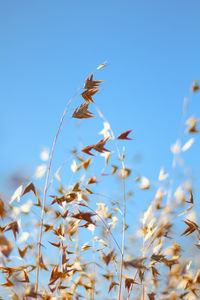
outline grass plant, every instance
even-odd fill
[[[50,153],[43,151],[42,156],[47,163],[38,166],[34,177],[18,187],[9,200],[7,196],[0,193],[0,216],[2,220],[0,239],[1,262],[0,267],[2,280],[1,289],[1,299],[10,298],[14,300],[39,299],[47,300],[54,299],[124,299],[153,300],[200,299],[200,271],[199,267],[200,229],[198,222],[198,212],[199,202],[193,188],[193,183],[189,180],[181,182],[177,180],[174,172],[177,167],[184,169],[182,157],[190,148],[199,132],[198,125],[199,119],[192,117],[187,118],[187,107],[194,94],[200,90],[197,80],[193,83],[190,96],[184,100],[182,120],[177,141],[171,148],[173,155],[171,173],[167,174],[161,167],[154,197],[135,226],[135,220],[127,219],[127,210],[133,205],[130,199],[134,198],[130,186],[140,190],[143,195],[153,188],[151,180],[137,173],[126,165],[126,154],[122,144],[132,147],[132,130],[128,129],[115,135],[110,124],[98,108],[96,114],[90,112],[89,107],[95,107],[95,96],[100,90],[103,81],[94,79],[95,71],[85,79],[83,88],[79,88],[66,105],[55,136]],[[89,144],[72,150],[70,156],[55,170],[51,170],[58,139],[66,116],[72,122],[76,119],[83,121],[97,117],[103,122],[102,139],[97,138]],[[73,174],[69,183],[63,180],[62,171],[67,168]],[[69,108],[80,93],[81,101],[70,116]],[[43,189],[35,184],[34,178],[45,178]],[[112,184],[118,186],[117,195],[112,194]],[[110,194],[104,193],[104,181],[109,187]],[[107,67],[104,62],[96,70]],[[99,161],[99,156],[103,156],[105,162]],[[181,223],[185,226],[183,231]]]

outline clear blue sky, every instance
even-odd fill
[[[166,171],[170,170],[172,156],[169,149],[171,144],[176,140],[180,123],[183,98],[189,94],[191,85],[194,79],[200,79],[200,41],[200,21],[199,16],[200,2],[183,0],[171,1],[132,1],[80,1],[74,0],[12,1],[0,1],[0,36],[1,40],[0,55],[0,79],[1,85],[0,92],[1,106],[0,131],[1,145],[0,149],[1,159],[0,177],[1,181],[1,188],[5,187],[5,178],[11,172],[19,171],[29,175],[39,163],[39,154],[43,146],[50,147],[58,125],[60,117],[68,100],[83,83],[85,78],[102,62],[107,60],[111,65],[96,74],[96,79],[104,80],[101,91],[95,98],[96,104],[102,111],[116,134],[129,129],[133,129],[133,135],[137,139],[130,144],[126,143],[129,162],[134,164],[133,156],[139,153],[144,157],[138,168],[143,174],[155,181],[161,166],[165,167]],[[65,150],[78,145],[77,137],[81,135],[83,146],[92,143],[100,138],[97,134],[102,128],[102,121],[98,120],[87,120],[80,132],[76,129],[74,120],[65,126],[56,149],[55,166],[59,165],[66,156]],[[188,162],[198,171],[199,161],[199,137],[197,136],[193,151],[188,154]],[[188,115],[200,116],[200,102],[199,95],[195,94],[190,103]],[[72,111],[81,101],[79,96],[72,106]],[[95,107],[90,108],[95,112]]]

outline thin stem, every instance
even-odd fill
[[[120,300],[121,296],[122,279],[123,275],[123,260],[124,256],[125,240],[125,228],[126,224],[125,226],[126,214],[126,205],[125,188],[125,180],[123,177],[123,201],[124,205],[123,214],[123,228],[122,245],[121,261],[120,270],[120,278],[119,285],[118,296],[118,300]]]
[[[127,300],[131,299],[130,298],[131,293],[133,288],[133,284],[132,284],[128,294]],[[135,282],[136,277],[138,273],[138,270],[137,270],[133,279]]]
[[[38,247],[37,267],[36,276],[36,284],[35,288],[36,294],[36,300],[37,300],[38,287],[39,277],[40,260],[41,254],[42,237],[42,233],[44,220],[45,207],[46,197],[48,185],[49,177],[51,169],[53,155],[56,143],[62,127],[63,121],[67,112],[69,106],[74,99],[77,94],[81,88],[80,87],[69,101],[66,106],[62,116],[60,122],[57,132],[54,139],[51,151],[49,163],[48,168],[45,185],[44,190],[44,195],[43,199],[41,216],[40,231]]]
[[[122,172],[123,190],[123,206],[124,204],[123,211],[123,227],[122,246],[122,250],[120,251],[121,255],[120,272],[120,278],[118,294],[118,300],[122,299],[121,298],[122,276],[123,278],[123,260],[124,256],[125,240],[125,236],[126,218],[126,204],[125,185],[125,176],[124,172],[125,168],[123,160],[123,156],[121,157],[120,151],[118,146],[116,140],[114,133],[110,126],[110,131],[113,139],[115,142],[116,147],[118,154],[119,159],[121,163],[122,168]],[[107,121],[101,112],[100,117],[105,121]],[[97,107],[97,111],[101,111],[98,109]]]
[[[94,229],[92,232],[92,244],[93,252],[92,250],[93,254],[93,276],[92,280],[93,280],[92,296],[92,300],[94,300],[95,292],[95,280],[96,268],[95,253],[95,244],[94,233]]]
[[[145,292],[144,294],[145,289],[144,288],[144,283],[142,286],[142,300],[144,300],[144,298]]]
[[[61,172],[60,171],[64,166],[65,165],[75,156],[79,153],[78,151],[74,153],[63,162],[54,174],[51,180],[48,185],[47,190],[48,190],[51,185],[52,185],[57,173]]]
[[[122,251],[117,241],[112,233],[110,229],[105,222],[101,216],[94,210],[90,207],[88,205],[84,204],[84,206],[91,210],[97,217],[98,215],[98,217],[102,222],[105,227],[108,231],[110,235],[115,243],[121,254],[122,254]]]

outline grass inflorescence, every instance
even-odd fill
[[[195,137],[199,132],[198,119],[192,116],[186,120],[188,102],[194,93],[198,92],[200,88],[196,80],[193,84],[190,97],[184,101],[183,115],[180,133],[176,143],[170,148],[173,154],[171,173],[166,173],[161,167],[154,197],[143,213],[136,227],[135,220],[127,218],[127,211],[134,204],[130,199],[135,197],[129,189],[130,184],[145,193],[152,189],[151,180],[126,166],[126,154],[123,148],[123,142],[129,147],[134,143],[132,129],[123,130],[115,135],[110,124],[98,108],[97,115],[90,111],[90,107],[95,106],[95,97],[104,81],[94,79],[94,72],[86,78],[83,88],[79,88],[66,105],[57,130],[50,153],[46,149],[41,155],[47,163],[38,166],[34,177],[18,187],[10,199],[0,193],[0,215],[2,222],[0,237],[1,269],[3,282],[1,286],[2,295],[15,300],[36,299],[48,300],[53,299],[164,299],[200,299],[200,277],[198,252],[200,248],[200,227],[197,214],[199,203],[193,190],[193,181],[178,182],[175,178],[174,169],[178,166],[184,167],[181,159],[184,153],[192,146]],[[82,100],[69,117],[74,120],[82,120],[100,117],[104,125],[102,132],[103,138],[97,138],[77,149],[73,149],[71,154],[54,173],[52,167],[56,144],[63,126],[63,121],[69,113],[69,107],[79,92]],[[73,173],[69,184],[64,181],[61,174],[63,168],[67,168]],[[46,177],[43,189],[35,184],[34,179]],[[99,156],[103,156],[104,162],[95,168]],[[109,195],[104,192],[104,183],[109,186]],[[105,62],[96,69],[106,67]],[[182,139],[188,136],[187,141],[183,144]],[[184,226],[184,230],[180,224],[180,220]],[[117,178],[116,183],[112,178]],[[114,187],[112,195],[112,183]],[[118,189],[116,196],[116,184]]]

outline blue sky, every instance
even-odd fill
[[[42,148],[51,146],[63,110],[68,100],[83,83],[85,78],[101,63],[106,60],[110,65],[97,73],[95,78],[104,80],[101,91],[95,98],[96,103],[110,123],[114,132],[118,134],[128,129],[133,129],[133,136],[137,139],[127,146],[128,159],[132,164],[134,155],[141,153],[143,160],[138,168],[149,177],[156,178],[161,166],[169,170],[172,158],[169,148],[176,140],[181,117],[183,98],[189,95],[192,82],[200,77],[200,62],[199,57],[200,49],[199,36],[200,30],[199,11],[200,5],[199,1],[103,1],[99,2],[89,1],[47,1],[1,1],[0,18],[1,53],[0,58],[1,71],[0,75],[1,87],[0,91],[1,105],[0,135],[1,139],[1,189],[5,184],[5,178],[12,172],[20,172],[30,176],[39,161],[39,154]],[[82,126],[84,130],[77,130],[74,120],[67,123],[61,135],[56,149],[55,162],[56,167],[66,156],[66,150],[79,145],[77,139],[80,135],[84,146],[99,139],[98,133],[102,128],[102,120],[89,120]],[[199,117],[199,95],[195,94],[190,102],[187,114]],[[197,166],[198,159],[199,139],[197,138],[195,148],[187,163]],[[79,96],[72,105],[70,114],[76,106],[80,104]],[[95,113],[95,107],[90,109]]]
[[[85,78],[102,62],[106,61],[111,65],[98,71],[95,75],[95,79],[104,81],[100,91],[95,97],[95,102],[111,125],[116,135],[133,128],[132,136],[136,139],[131,142],[125,142],[127,156],[126,161],[129,166],[151,179],[156,184],[161,166],[166,172],[170,172],[173,157],[169,147],[176,141],[179,131],[184,97],[191,97],[185,119],[193,115],[198,119],[200,115],[200,92],[191,96],[190,89],[194,79],[200,80],[200,44],[199,40],[200,32],[200,1],[175,0],[161,1],[157,0],[147,1],[142,0],[116,1],[49,0],[37,1],[8,0],[0,2],[0,37],[1,41],[0,54],[0,105],[1,111],[0,124],[1,154],[0,171],[0,190],[11,196],[16,187],[8,185],[8,176],[16,172],[26,176],[32,175],[37,165],[41,163],[39,156],[43,147],[51,147],[62,113],[69,99],[84,82]],[[53,167],[54,171],[68,156],[67,149],[92,144],[102,138],[98,134],[103,128],[102,120],[98,116],[94,119],[86,120],[78,128],[76,120],[69,119],[74,109],[82,102],[79,95],[73,103],[66,117],[65,125],[56,146]],[[195,179],[194,186],[197,190],[200,181],[199,174],[199,135],[196,134],[194,146],[185,153],[184,158],[187,166],[190,166]],[[135,203],[139,203],[138,212],[153,198],[147,195],[147,202],[135,199]],[[141,162],[135,162],[134,157],[139,154],[143,157]],[[193,136],[183,135],[183,143]],[[91,105],[89,109],[97,115],[95,106]],[[110,185],[105,185],[105,193],[110,191]],[[185,132],[185,125],[181,130]]]
[[[129,150],[131,156],[139,152],[143,155],[144,159],[143,169],[157,172],[161,164],[168,164],[171,159],[168,146],[176,139],[181,116],[182,99],[189,94],[190,86],[194,79],[200,78],[200,63],[199,59],[200,45],[198,37],[200,30],[199,11],[200,5],[198,1],[103,1],[99,2],[89,1],[47,1],[1,1],[0,18],[1,53],[0,57],[1,71],[0,77],[1,83],[0,95],[1,99],[1,117],[0,124],[1,150],[1,179],[10,172],[25,169],[25,173],[30,173],[38,162],[39,154],[43,146],[50,147],[62,112],[68,99],[73,95],[77,88],[83,84],[85,77],[95,69],[103,61],[107,60],[111,65],[98,73],[96,77],[105,80],[101,92],[96,98],[96,104],[102,111],[112,126],[113,130],[117,133],[130,128],[134,130],[136,140]],[[88,141],[94,137],[99,129],[92,125],[82,138]],[[70,147],[69,138],[71,133],[66,127],[62,137],[66,142],[61,143],[65,149]],[[198,116],[199,106],[199,97],[195,96],[190,110]],[[80,97],[75,105],[80,103]],[[61,151],[59,145],[57,151]]]

